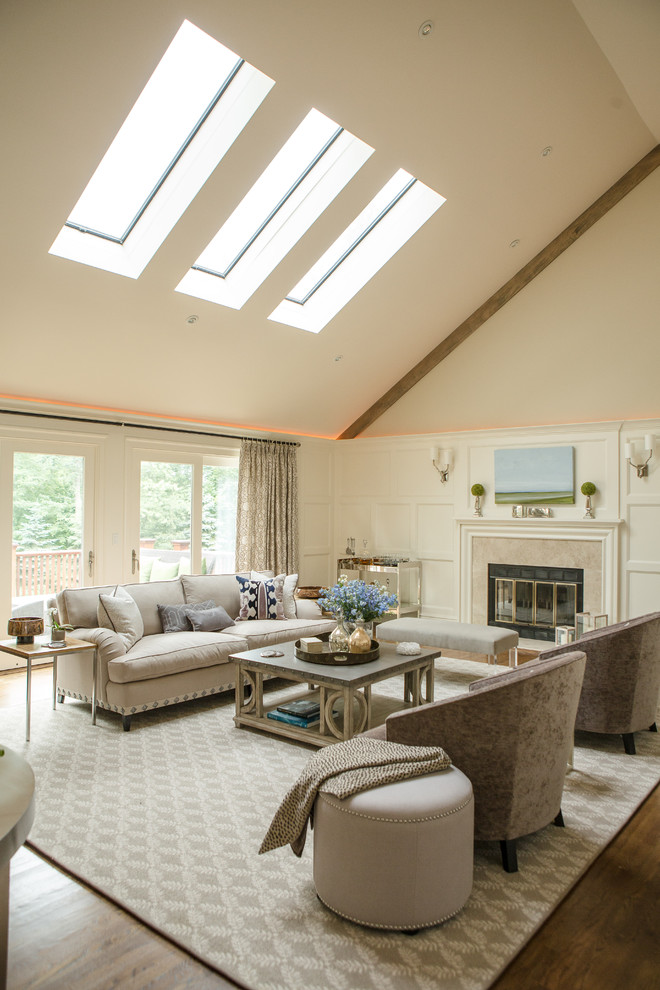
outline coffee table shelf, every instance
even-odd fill
[[[381,657],[369,663],[356,665],[318,665],[296,658],[293,644],[279,644],[283,657],[261,657],[261,649],[234,654],[231,658],[236,664],[236,710],[234,720],[237,726],[254,728],[279,736],[318,746],[323,746],[346,739],[373,726],[372,686],[381,681],[404,674],[403,696],[397,709],[433,701],[434,660],[441,655],[439,651],[425,651],[413,657],[397,654],[393,645],[381,644]],[[276,677],[308,687],[303,697],[318,697],[320,704],[320,721],[307,727],[298,726],[268,718],[268,713],[277,707],[277,703],[266,704],[263,692],[264,678]],[[342,716],[340,725],[332,714],[336,706]]]

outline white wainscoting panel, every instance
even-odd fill
[[[347,498],[359,496],[386,497],[391,494],[390,485],[390,465],[391,459],[390,452],[386,450],[365,450],[357,448],[344,451],[339,463],[339,489],[340,497]]]
[[[322,547],[328,552],[331,548],[331,525],[332,513],[330,504],[326,502],[320,502],[306,501],[301,508],[302,516],[302,537],[303,547],[307,550],[317,547]]]
[[[629,555],[631,563],[638,561],[655,562],[660,565],[660,505],[638,505],[630,504],[629,509]]]
[[[392,454],[393,494],[402,497],[431,498],[443,496],[453,496],[453,471],[451,471],[447,483],[442,484],[438,470],[434,467],[431,457],[431,449],[439,445],[429,442],[429,446],[422,449],[417,448],[409,450],[396,449]]]
[[[433,558],[453,557],[455,529],[453,504],[422,504],[417,504],[417,539],[418,555],[420,559]]]
[[[345,553],[347,537],[353,537],[356,541],[356,554],[362,554],[363,540],[367,539],[371,554],[374,552],[372,529],[371,506],[369,502],[341,502],[337,508],[337,527],[335,533],[339,557]]]
[[[329,446],[319,447],[304,442],[299,453],[300,485],[301,495],[305,498],[333,498],[332,464],[333,452]]]
[[[329,554],[323,554],[303,553],[300,558],[298,586],[320,586],[327,587],[335,583],[336,575],[336,562],[334,557]]]
[[[456,569],[452,561],[447,561],[424,559],[422,563],[422,616],[450,619],[458,619],[458,605]]]
[[[660,573],[641,571],[630,571],[628,575],[628,617],[633,617],[660,610]]]
[[[379,548],[380,552],[389,553],[409,553],[412,542],[411,535],[411,506],[407,503],[388,503],[376,502],[373,507],[372,516],[373,548]]]

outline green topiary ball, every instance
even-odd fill
[[[471,494],[476,497],[481,496],[485,494],[485,490],[484,486],[478,483],[474,483],[471,488]]]
[[[581,486],[581,493],[586,496],[590,496],[594,495],[597,489],[595,485],[591,482],[584,482]]]

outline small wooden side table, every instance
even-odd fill
[[[32,663],[38,660],[53,660],[53,710],[56,710],[57,664],[58,656],[77,653],[87,650],[93,651],[92,689],[92,724],[96,724],[97,672],[97,652],[95,644],[86,641],[70,638],[54,647],[50,647],[45,640],[35,638],[35,642],[30,644],[18,644],[15,639],[0,641],[0,651],[13,655],[25,660],[27,670],[26,693],[26,741],[30,740],[31,688]]]

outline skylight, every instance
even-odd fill
[[[318,333],[443,204],[445,199],[401,168],[299,282],[269,316],[270,320],[308,331]]]
[[[177,287],[178,291],[237,309],[241,307],[350,180],[373,152],[371,148],[317,110],[312,109],[265,170]]]
[[[184,21],[50,249],[51,253],[136,279],[273,86],[273,81],[188,21]]]

